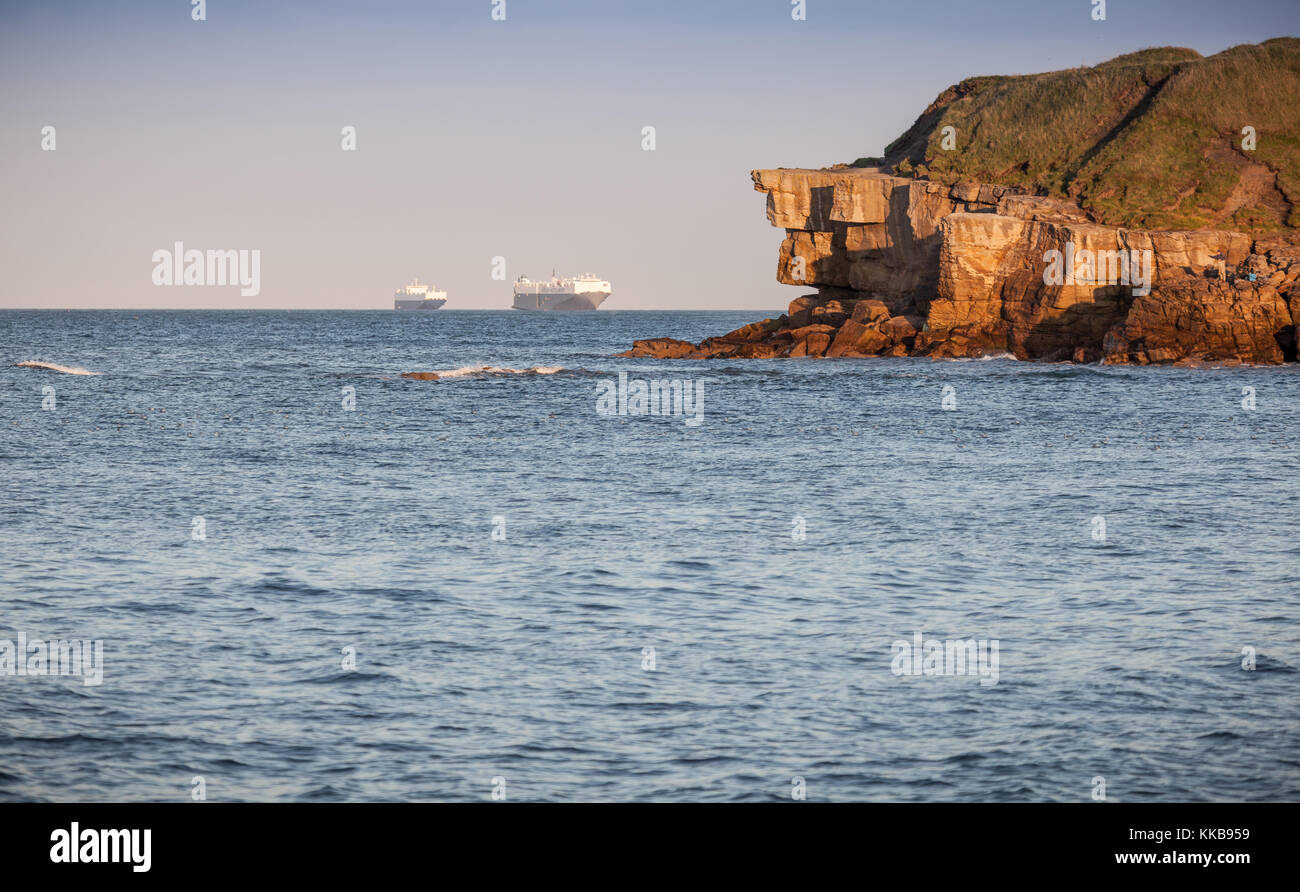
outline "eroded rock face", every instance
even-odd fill
[[[752,172],[756,190],[766,194],[768,221],[787,230],[778,261],[777,281],[816,290],[791,302],[788,313],[694,345],[668,339],[638,341],[626,355],[684,358],[917,355],[959,357],[1008,352],[1022,359],[1112,363],[1225,362],[1275,363],[1296,360],[1298,306],[1292,306],[1300,260],[1295,234],[1257,239],[1231,230],[1143,231],[1096,224],[1070,202],[1022,194],[1008,187],[968,182],[948,186],[863,168],[834,168],[825,170],[761,170]]]
[[[1255,363],[1277,363],[1296,360],[1294,329],[1288,304],[1271,285],[1258,286],[1240,278],[1232,282],[1193,280],[1170,287],[1160,294],[1137,298],[1123,321],[1107,333],[1103,349],[1105,363],[1160,363],[1182,361],[1221,361]]]

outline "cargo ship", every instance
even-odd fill
[[[447,295],[445,291],[437,291],[431,286],[421,284],[417,278],[405,287],[394,292],[394,310],[435,310],[441,308],[447,301]]]
[[[553,274],[549,281],[538,281],[522,276],[514,283],[514,309],[537,311],[584,311],[595,310],[611,293],[610,283],[589,274],[566,278],[558,278]]]

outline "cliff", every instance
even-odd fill
[[[1296,360],[1299,266],[1289,151],[1300,145],[1300,126],[1257,136],[1278,142],[1267,157],[1283,160],[1276,170],[1244,149],[1229,167],[1236,175],[1229,204],[1207,211],[1211,166],[1187,168],[1160,205],[1196,222],[1247,224],[1180,229],[1138,228],[1126,221],[1157,219],[1149,188],[1117,195],[1117,179],[1089,166],[1118,144],[1137,151],[1160,142],[1150,131],[1186,107],[1185,91],[1212,81],[1219,97],[1248,94],[1258,72],[1243,63],[1258,55],[1293,73],[1300,71],[1300,40],[1278,40],[1202,60],[1182,50],[1152,50],[1090,69],[1011,79],[977,79],[946,91],[875,165],[753,171],[754,186],[766,195],[768,220],[786,231],[777,266],[777,281],[816,290],[791,302],[788,313],[694,345],[666,338],[637,342],[628,354],[672,358],[917,355],[955,357],[1007,352],[1024,359],[1127,363],[1202,362],[1276,363]],[[981,137],[979,150],[948,152],[932,139],[953,121],[979,132],[1062,93],[1061,79],[1122,92],[1104,107],[1118,121],[1093,123],[1105,139],[1080,138],[1074,146],[1020,132],[1023,159],[990,182],[967,175],[1012,160],[989,134]],[[1196,152],[1213,159],[1240,128],[1235,123]],[[1040,128],[1060,126],[1060,111],[1052,108]],[[1037,165],[1052,176],[1032,176]],[[1144,93],[1132,85],[1152,81]]]
[[[887,165],[897,174],[918,176],[951,185],[961,180],[999,183],[1078,204],[1095,222],[1149,230],[1216,228],[1263,233],[1300,225],[1300,39],[1278,38],[1256,45],[1240,45],[1204,59],[1191,49],[1165,47],[1127,54],[1097,66],[1024,76],[971,78],[942,92],[904,135],[886,148],[884,159],[859,159],[864,166]],[[1251,149],[1242,142],[1253,133]]]

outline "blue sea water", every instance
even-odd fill
[[[788,800],[798,776],[811,800],[1089,800],[1102,777],[1108,800],[1300,800],[1299,368],[1169,369],[890,359],[676,362],[613,358],[635,338],[668,335],[694,340],[761,318],[761,312],[521,314],[445,310],[425,315],[384,312],[0,312],[0,608],[0,637],[102,639],[104,680],[0,674],[0,798],[14,800],[190,800],[198,776],[209,800],[486,800],[503,787],[509,800]],[[702,419],[599,415],[597,390],[618,375],[702,381]],[[998,677],[897,675],[894,642],[925,638],[997,642]],[[483,367],[545,372],[475,372],[436,381],[403,380],[399,373]],[[86,369],[87,376],[10,365],[30,359]]]

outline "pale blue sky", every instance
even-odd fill
[[[491,21],[492,0],[332,2],[209,0],[206,22],[191,21],[189,0],[9,2],[0,11],[0,307],[391,307],[391,291],[416,274],[449,291],[449,308],[507,308],[510,284],[490,279],[492,256],[506,257],[508,277],[591,270],[613,281],[608,308],[776,308],[802,292],[774,282],[779,231],[770,228],[747,174],[753,167],[818,166],[880,152],[945,87],[970,75],[1033,72],[1089,64],[1151,45],[1182,45],[1207,54],[1241,43],[1300,33],[1300,5],[1293,2],[1109,2],[1104,23],[1091,20],[1092,0],[880,4],[807,0],[807,21],[792,21],[789,0],[691,1],[506,0],[507,21]],[[234,288],[154,288],[151,254],[179,240],[194,248],[257,248],[262,252],[262,294],[246,299]],[[358,151],[340,151],[340,127],[358,127]],[[57,151],[41,152],[40,130],[57,127]],[[641,151],[641,127],[657,128],[657,151]]]

